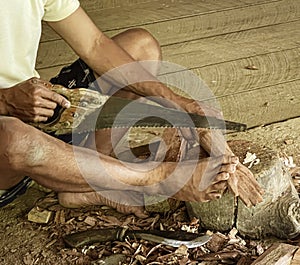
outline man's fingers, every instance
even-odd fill
[[[33,118],[33,122],[44,122],[48,120],[48,118],[53,116],[54,114],[54,110],[50,109],[42,108],[35,108],[34,111],[31,116],[35,117]]]
[[[229,173],[232,174],[236,171],[236,165],[234,164],[225,164],[227,165],[222,165],[220,171],[223,172]]]
[[[63,96],[50,90],[46,92],[45,93],[43,97],[47,99],[49,99],[54,102],[55,102],[61,106],[65,108],[69,108],[71,105],[71,103]]]
[[[207,105],[202,105],[202,108],[205,113],[206,116],[211,116],[215,117],[219,119],[223,119],[223,115],[222,111],[219,110],[211,106]]]
[[[228,165],[230,164],[236,166],[238,165],[239,161],[238,157],[237,156],[229,155],[224,155],[223,158],[223,163],[224,165]]]
[[[210,188],[210,192],[215,192],[222,193],[220,192],[224,193],[223,192],[226,188],[228,184],[226,180],[222,180],[224,181],[220,181],[217,183],[213,184]]]
[[[217,183],[221,181],[228,180],[230,175],[231,174],[227,173],[223,172],[224,173],[219,173],[213,182],[214,183],[212,184]]]
[[[239,196],[238,181],[237,175],[236,175],[237,173],[233,174],[231,174],[228,180],[228,185],[232,192],[235,196]]]
[[[41,98],[39,102],[36,102],[36,105],[39,107],[48,109],[53,110],[57,107],[57,103],[47,99]]]
[[[47,121],[49,117],[41,116],[35,116],[33,120],[33,122],[46,122]]]
[[[71,105],[71,103],[63,96],[50,90],[50,89],[52,86],[53,85],[49,82],[38,78],[33,78],[29,80],[34,86],[42,88],[41,93],[42,91],[41,97],[45,99],[51,100],[51,101],[56,103],[65,108],[69,108]]]

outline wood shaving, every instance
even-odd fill
[[[248,167],[249,169],[252,168],[253,165],[256,165],[260,163],[260,159],[258,158],[257,157],[255,153],[247,152],[246,156],[243,162],[244,165],[249,164]]]

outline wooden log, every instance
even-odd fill
[[[233,151],[240,159],[243,162],[247,152],[257,155],[255,156],[260,159],[260,163],[250,168],[257,180],[265,191],[263,202],[251,208],[246,207],[240,199],[235,199],[231,193],[227,193],[221,199],[205,203],[187,203],[188,211],[190,216],[198,218],[203,228],[225,231],[234,226],[237,228],[241,235],[253,238],[260,238],[270,236],[275,236],[281,238],[292,238],[296,236],[300,233],[300,204],[298,195],[292,183],[290,174],[284,168],[276,152],[268,148],[245,141],[234,141],[229,144]],[[227,222],[230,218],[231,222]]]
[[[238,203],[236,225],[237,228],[241,234],[256,238],[265,237],[271,235],[281,238],[292,238],[298,235],[300,231],[300,214],[299,207],[300,203],[298,195],[292,182],[291,177],[288,171],[284,169],[281,161],[276,153],[270,149],[246,142],[237,142],[235,140],[231,146],[233,151],[239,156],[241,161],[248,151],[255,153],[258,158],[260,158],[260,163],[257,165],[252,167],[251,170],[254,174],[259,182],[265,190],[264,201],[255,207],[251,208],[247,208],[239,199]]]
[[[281,243],[277,243],[273,245],[266,251],[256,260],[250,265],[290,265],[293,255],[298,248],[297,246]],[[300,263],[295,263],[298,264]]]
[[[235,221],[235,205],[236,203],[234,197],[229,193],[225,193],[221,199],[205,203],[189,202],[186,203],[187,209],[190,217],[195,217],[199,219],[201,227],[211,230],[218,231],[227,231],[234,227]]]
[[[164,213],[177,209],[180,203],[179,201],[169,198],[163,197],[165,196],[153,195],[152,196],[150,195],[144,194],[144,198],[145,208],[147,212]]]

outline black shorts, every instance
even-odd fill
[[[63,68],[57,76],[50,79],[51,84],[57,84],[61,85],[70,89],[79,88],[87,88],[93,90],[99,90],[97,84],[93,71],[85,62],[79,59],[70,65]],[[53,136],[67,143],[77,145],[87,136],[87,134],[73,135],[72,134],[58,135],[50,134]]]

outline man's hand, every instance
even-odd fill
[[[239,196],[239,197],[245,204],[248,207],[254,206],[263,201],[263,197],[264,191],[260,186],[256,180],[252,172],[246,167],[240,163],[237,166],[236,171],[234,174],[230,174],[230,176],[228,180],[228,186],[235,196]]]
[[[221,111],[207,104],[197,101],[192,101],[192,102],[185,105],[185,110],[190,113],[195,113],[199,115],[217,117],[215,118],[222,119],[223,119],[223,115]]]
[[[32,78],[12,87],[2,90],[3,95],[4,107],[5,113],[0,113],[2,114],[16,117],[24,121],[29,122],[42,122],[47,121],[48,118],[53,116],[55,108],[59,105],[67,109],[70,105],[70,102],[64,97],[50,90],[52,84],[46,81],[36,78]]]

